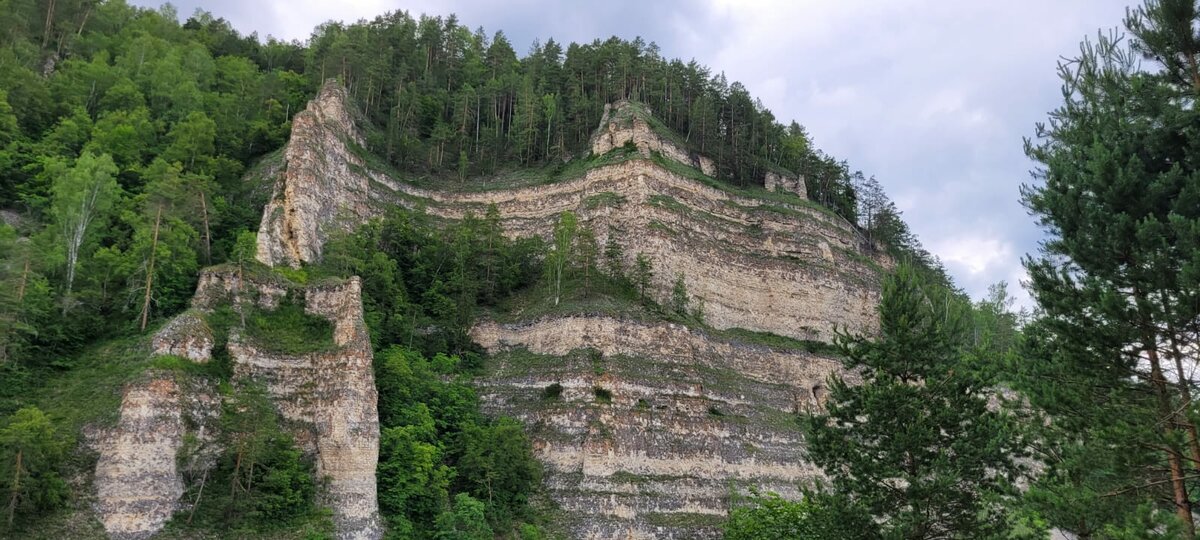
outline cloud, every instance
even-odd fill
[[[1054,67],[1060,57],[1075,54],[1081,38],[1120,24],[1127,0],[1014,0],[1006,2],[964,2],[956,0],[817,0],[761,1],[725,0],[612,1],[597,3],[520,0],[515,2],[419,0],[402,5],[411,13],[456,14],[464,25],[504,31],[521,52],[534,40],[586,41],[615,35],[626,38],[641,36],[660,45],[663,55],[697,60],[743,84],[784,122],[794,119],[807,127],[819,147],[881,181],[923,243],[944,260],[961,287],[978,298],[997,280],[1013,281],[1023,275],[1019,257],[1034,250],[1041,234],[1018,201],[1018,189],[1032,165],[1023,155],[1021,139],[1062,100]],[[266,0],[259,2],[203,1],[205,8],[230,20],[237,29],[297,39],[307,38],[314,26],[330,19],[367,19],[401,6],[388,0],[327,2],[316,0]],[[187,16],[201,1],[178,1],[179,12]],[[133,0],[139,5],[156,4],[154,0]]]

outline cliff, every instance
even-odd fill
[[[378,456],[379,431],[370,342],[362,315],[361,285],[358,278],[300,286],[263,270],[242,273],[231,267],[216,267],[203,271],[190,309],[163,326],[151,341],[154,353],[203,362],[212,358],[215,339],[206,318],[216,308],[241,301],[271,310],[287,295],[302,296],[305,312],[328,319],[333,327],[333,348],[301,354],[282,354],[242,336],[236,327],[229,331],[226,348],[233,363],[233,384],[251,380],[263,384],[299,447],[314,461],[321,487],[320,504],[331,508],[339,539],[375,539],[383,536],[376,500],[375,468]],[[173,378],[153,378],[133,384],[126,390],[118,425],[96,445],[101,455],[96,470],[97,512],[111,538],[142,539],[156,533],[183,503],[179,501],[184,489],[177,456],[187,435],[211,441],[215,428],[211,419],[219,415],[219,396],[201,385],[182,385]]]
[[[563,511],[562,524],[577,538],[716,538],[733,494],[753,486],[791,496],[823,473],[799,457],[803,442],[797,418],[823,406],[825,380],[841,366],[835,359],[803,349],[759,346],[723,329],[745,329],[812,341],[831,341],[835,329],[869,333],[877,327],[878,273],[890,263],[864,250],[858,232],[841,218],[807,200],[803,178],[781,171],[767,173],[767,189],[738,189],[713,179],[714,162],[689,150],[639,103],[623,102],[608,106],[591,142],[591,155],[573,164],[574,173],[551,180],[469,192],[418,187],[370,166],[344,89],[330,81],[295,120],[263,214],[256,257],[268,266],[296,266],[319,260],[325,241],[337,231],[350,230],[396,205],[420,208],[439,219],[456,220],[497,207],[506,235],[548,237],[560,213],[570,210],[604,242],[615,234],[630,268],[640,253],[653,264],[652,294],[663,300],[681,276],[691,296],[703,299],[707,329],[581,313],[522,320],[520,314],[506,314],[506,323],[479,321],[470,336],[490,353],[484,374],[476,380],[487,412],[522,418],[547,472],[546,489]],[[241,274],[223,266],[203,272],[191,309],[164,326],[152,340],[154,352],[206,363],[223,340],[233,364],[233,380],[263,383],[286,425],[325,480],[321,501],[333,510],[339,538],[379,538],[382,534],[374,486],[379,436],[370,342],[363,319],[359,279],[298,285],[265,270]],[[128,388],[119,424],[102,442],[97,474],[98,512],[113,538],[142,538],[154,533],[179,506],[184,486],[174,457],[187,437],[219,410],[213,394],[189,389],[168,378],[151,378]],[[216,307],[248,300],[267,310],[299,294],[306,311],[332,322],[334,347],[301,354],[281,354],[233,329],[225,340],[217,339],[207,317]]]
[[[419,207],[437,218],[455,220],[496,207],[507,236],[548,238],[560,213],[573,210],[602,243],[615,234],[630,268],[640,253],[654,265],[653,295],[665,301],[676,278],[682,277],[691,296],[703,299],[706,324],[715,329],[744,329],[815,341],[831,341],[837,329],[870,334],[877,327],[878,275],[890,263],[865,250],[859,233],[841,218],[806,199],[804,178],[780,170],[767,173],[765,189],[737,189],[716,180],[713,160],[690,151],[640,104],[626,101],[608,106],[591,142],[591,155],[574,164],[575,173],[538,184],[504,183],[505,188],[455,191],[418,187],[370,166],[358,153],[361,145],[343,89],[330,82],[296,120],[272,201],[264,212],[257,255],[264,263],[295,265],[319,260],[323,242],[335,230],[349,230],[394,206]],[[512,325],[481,321],[470,335],[489,352],[487,370],[477,381],[487,411],[522,418],[547,471],[546,488],[565,513],[563,523],[576,538],[716,538],[733,492],[756,487],[791,496],[822,473],[799,458],[803,442],[797,417],[821,407],[827,377],[840,369],[837,360],[798,349],[770,348],[677,325],[581,314],[525,320],[511,313]],[[308,379],[307,369],[240,345],[231,345],[241,373],[266,380],[284,405],[303,402],[292,393]],[[320,415],[318,408],[283,405],[285,417],[303,419]]]
[[[629,268],[640,252],[655,266],[654,295],[665,300],[680,273],[691,293],[704,299],[709,324],[719,328],[741,328],[803,339],[830,341],[836,327],[855,332],[873,332],[878,290],[875,277],[886,262],[863,250],[861,236],[843,219],[803,198],[803,179],[769,173],[774,191],[736,190],[711,178],[712,160],[688,152],[650,125],[649,113],[640,105],[625,101],[608,108],[592,142],[593,157],[581,175],[549,184],[479,192],[456,192],[418,188],[374,170],[347,149],[359,140],[347,109],[345,92],[330,82],[294,125],[283,172],[275,184],[275,196],[265,210],[258,245],[258,258],[268,264],[295,264],[318,260],[323,242],[333,230],[349,229],[395,205],[420,206],[436,217],[461,220],[467,213],[483,215],[489,205],[496,205],[507,235],[548,237],[560,213],[574,210],[603,245],[611,231],[619,236]],[[623,153],[628,140],[637,152]]]
[[[729,507],[731,490],[757,487],[795,498],[799,487],[821,476],[820,470],[798,458],[798,448],[803,444],[798,416],[821,406],[827,377],[839,369],[838,361],[802,351],[778,349],[718,338],[676,324],[631,322],[600,316],[573,316],[509,325],[481,322],[471,335],[493,355],[480,388],[489,411],[521,418],[531,429],[536,452],[549,471],[549,493],[561,505],[574,538],[720,538],[718,528]]]

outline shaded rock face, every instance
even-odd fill
[[[347,104],[349,98],[345,88],[333,81],[328,81],[305,109],[293,117],[291,135],[284,151],[282,172],[276,180],[271,199],[265,207],[258,237],[257,259],[270,266],[281,265],[297,267],[302,263],[317,260],[329,232],[336,228],[340,218],[357,225],[373,214],[368,202],[369,183],[362,173],[362,161],[350,151],[349,145],[363,145],[362,140],[353,123]]]
[[[214,338],[212,332],[201,313],[194,311],[188,311],[174,318],[161,328],[151,339],[152,354],[162,356],[170,355],[182,357],[195,362],[204,363],[211,359],[211,355],[214,344]]]
[[[798,351],[788,351],[721,340],[674,324],[646,324],[592,315],[546,319],[519,325],[478,324],[471,336],[495,356],[480,391],[489,412],[519,417],[530,427],[536,453],[548,470],[547,483],[551,496],[561,505],[574,538],[652,538],[667,539],[720,538],[719,526],[729,509],[730,487],[742,491],[751,486],[798,498],[800,486],[822,476],[818,468],[805,462],[799,453],[803,443],[797,416],[821,407],[827,376],[840,370],[838,361]],[[557,383],[561,395],[548,398],[547,388]]]
[[[147,538],[162,528],[176,510],[184,490],[183,480],[177,468],[176,456],[183,443],[184,429],[180,387],[175,380],[167,376],[136,383],[126,389],[121,405],[119,422],[98,446],[100,456],[95,473],[97,496],[96,509],[107,533],[114,539],[133,540]]]
[[[234,379],[262,381],[301,448],[315,459],[317,477],[325,480],[321,501],[333,511],[339,539],[374,539],[383,536],[376,498],[376,465],[378,457],[379,431],[376,390],[373,378],[371,347],[361,308],[361,284],[357,277],[344,283],[309,287],[305,291],[306,312],[327,318],[334,326],[335,349],[301,355],[290,355],[271,352],[245,340],[235,331],[231,332],[228,348],[234,363]]]

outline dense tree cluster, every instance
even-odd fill
[[[353,24],[328,23],[315,30],[306,56],[306,73],[313,83],[333,76],[342,79],[376,129],[369,138],[370,146],[400,169],[412,171],[491,173],[515,165],[549,164],[588,153],[588,141],[607,104],[627,98],[648,104],[663,129],[676,132],[686,147],[715,159],[719,177],[739,185],[763,185],[766,172],[781,169],[805,175],[812,197],[854,222],[856,209],[854,186],[848,166],[816,150],[800,124],[784,125],[740,84],[697,63],[664,58],[655,43],[615,38],[565,46],[552,39],[535,45],[521,58],[502,31],[489,35],[481,28],[472,31],[453,16],[415,18],[401,11]]]
[[[185,306],[200,266],[225,260],[238,229],[255,227],[259,213],[242,175],[249,161],[280,146],[287,136],[290,115],[304,105],[311,87],[303,76],[302,47],[238,34],[226,22],[201,13],[181,26],[170,8],[157,11],[133,8],[122,2],[68,1],[4,3],[0,19],[0,161],[0,206],[11,212],[0,234],[2,297],[0,301],[0,352],[10,365],[69,352],[99,336],[147,327],[148,322]]]

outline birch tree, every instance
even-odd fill
[[[108,214],[119,195],[119,187],[115,178],[118,170],[111,157],[106,154],[95,155],[86,150],[78,159],[73,167],[60,169],[54,180],[52,191],[53,200],[51,210],[57,232],[61,238],[66,262],[65,288],[62,311],[65,316],[71,306],[71,296],[79,259],[89,237],[98,222]]]

